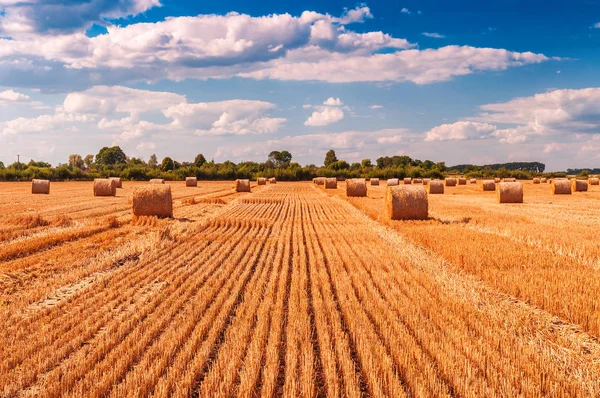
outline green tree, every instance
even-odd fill
[[[84,166],[84,162],[80,154],[72,154],[70,155],[69,156],[68,164],[70,167],[83,168]]]
[[[174,168],[174,161],[169,157],[165,157],[162,161],[161,166],[162,167],[160,167],[162,171],[166,171],[173,170]]]
[[[140,158],[138,158],[134,157],[130,159],[129,164],[134,165],[143,165],[146,163]]]
[[[112,165],[127,164],[127,156],[119,146],[114,146],[112,147],[103,147],[96,156],[95,163],[101,165]]]
[[[84,164],[87,169],[89,169],[93,163],[94,157],[92,154],[88,154],[83,160]]]
[[[199,154],[195,157],[194,161],[194,165],[197,167],[200,167],[207,162],[203,154]]]
[[[371,168],[372,166],[372,164],[371,159],[363,159],[361,162],[362,167],[365,168]]]
[[[158,162],[157,157],[155,154],[152,154],[149,159],[148,164],[151,168],[155,168],[158,166]]]
[[[290,152],[286,150],[282,151],[273,151],[269,154],[267,162],[271,163],[277,167],[287,167],[291,164],[292,156]]]
[[[0,163],[0,169],[5,169],[5,165],[1,160]]]
[[[338,160],[336,156],[335,151],[332,149],[326,153],[326,154],[324,162],[324,166],[327,167]]]

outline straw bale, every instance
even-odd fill
[[[523,184],[520,182],[500,182],[496,190],[498,203],[523,203]]]
[[[267,179],[263,177],[259,177],[258,179],[257,177],[257,184],[260,185],[266,185],[267,183]]]
[[[571,187],[573,192],[586,192],[588,189],[588,182],[585,180],[572,179],[571,182]]]
[[[348,197],[363,197],[367,196],[367,186],[365,178],[358,178],[356,179],[351,179],[346,181],[346,192]]]
[[[251,192],[251,188],[250,181],[247,179],[237,179],[234,181],[234,185],[236,192]]]
[[[34,179],[32,181],[32,194],[49,194],[50,190],[50,181],[48,180]]]
[[[477,183],[477,179],[473,178],[469,180],[470,185],[471,184],[475,184]]]
[[[446,186],[456,186],[457,182],[458,181],[454,178],[446,178],[445,181]]]
[[[94,179],[93,184],[93,190],[94,196],[116,196],[116,182],[111,179]]]
[[[427,185],[427,193],[430,194],[443,194],[444,192],[444,182],[440,180],[432,180],[434,181],[429,181]]]
[[[148,182],[151,184],[165,184],[165,183],[164,179],[152,179]]]
[[[186,177],[185,184],[186,182],[186,187],[197,187],[198,185],[197,177]]]
[[[371,178],[370,181],[371,185],[374,186],[378,186],[380,182],[379,178]]]
[[[166,185],[154,184],[150,185],[135,187],[133,192],[132,209],[133,215],[136,217],[142,216],[173,217],[173,204],[171,190],[171,185]]]
[[[116,188],[122,188],[122,179],[119,177],[111,177],[108,179],[114,180],[116,184]]]
[[[403,184],[406,185],[408,185],[412,183],[412,179],[410,178],[404,178],[403,180]]]
[[[421,186],[395,186],[393,187],[388,187],[386,193],[386,204],[388,217],[392,220],[423,220],[428,218],[428,199],[425,187]]]
[[[399,185],[399,179],[397,178],[387,179],[387,186],[395,186]]]
[[[589,185],[600,185],[600,179],[598,178],[589,178],[588,183],[589,181]]]
[[[551,184],[552,195],[553,194],[555,195],[560,194],[571,194],[572,192],[571,184],[569,180],[553,180]]]
[[[483,180],[482,183],[482,191],[495,191],[496,189],[496,184],[494,180]]]
[[[532,182],[534,183],[532,184],[540,184],[541,182],[540,178],[533,178]]]
[[[337,179],[335,178],[326,178],[324,189],[337,189]]]

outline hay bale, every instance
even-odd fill
[[[404,178],[403,180],[403,184],[406,185],[412,184],[412,179],[410,178]]]
[[[422,184],[422,179],[418,178],[416,178],[412,180],[413,184]]]
[[[600,179],[598,178],[589,178],[588,183],[589,181],[589,185],[600,185]]]
[[[478,181],[474,178],[473,178],[469,180],[469,183],[472,184],[476,184],[477,182]]]
[[[186,177],[185,184],[186,182],[186,187],[197,187],[198,185],[197,177]]]
[[[365,178],[358,178],[356,179],[351,179],[346,181],[346,193],[348,197],[363,197],[367,196],[367,186]]]
[[[237,193],[238,192],[251,192],[251,188],[250,181],[247,179],[236,179],[234,182],[234,187]]]
[[[425,187],[421,186],[395,186],[393,187],[388,187],[386,193],[386,204],[388,217],[392,220],[423,220],[428,218],[428,199]]]
[[[500,183],[501,181],[501,179],[499,178],[494,178],[494,182],[496,183]]]
[[[317,177],[315,183],[318,185],[324,185],[325,183],[325,178],[323,177]]]
[[[392,178],[387,180],[387,186],[395,186],[399,185],[399,179],[395,178]]]
[[[370,181],[371,185],[374,186],[379,186],[379,178],[371,178]]]
[[[422,180],[422,184],[426,186],[431,180],[430,178],[425,178]]]
[[[541,182],[542,181],[538,178],[533,178],[532,182],[534,183],[532,184],[540,184]]]
[[[584,192],[588,191],[588,182],[585,180],[572,179],[571,182],[571,187],[573,192]]]
[[[504,177],[503,182],[517,182],[516,178],[505,178]]]
[[[446,186],[456,186],[457,182],[458,181],[454,178],[446,178],[445,181]]]
[[[276,182],[277,182],[275,177],[272,177],[268,179],[270,185],[271,184],[276,184]]]
[[[165,184],[165,183],[164,179],[152,179],[148,182],[151,184]]]
[[[427,193],[430,194],[444,194],[444,182],[439,180],[432,180],[434,181],[429,181],[427,185]]]
[[[132,206],[132,210],[134,217],[145,216],[168,217],[173,218],[173,204],[170,185],[159,185],[157,184],[138,187],[135,187],[133,193]]]
[[[482,191],[495,191],[496,189],[496,184],[494,180],[483,180],[482,183]]]
[[[540,178],[540,183],[547,183],[547,178]]]
[[[325,185],[325,189],[337,189],[337,179],[335,178],[326,178]]]
[[[467,182],[466,178],[458,178],[457,180],[457,184],[460,185],[466,185],[467,183]]]
[[[500,182],[496,191],[497,195],[498,203],[523,203],[523,184],[519,182]]]
[[[261,178],[257,178],[257,184],[260,185],[266,185],[267,181],[267,179],[263,177],[259,177]]]
[[[551,186],[552,193],[553,195],[562,194],[570,194],[572,193],[570,181],[566,180],[553,180]]]
[[[94,196],[116,196],[116,182],[111,179],[94,179],[93,184],[93,190]]]
[[[34,179],[32,181],[32,194],[49,194],[50,188],[50,181],[48,180]]]
[[[111,180],[115,181],[116,187],[117,188],[122,188],[122,179],[118,177],[110,177]]]

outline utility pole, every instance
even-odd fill
[[[18,166],[18,170],[20,170],[20,154],[17,154],[18,162],[17,160]]]

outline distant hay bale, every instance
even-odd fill
[[[523,203],[523,184],[519,182],[500,182],[496,191],[498,203]]]
[[[319,177],[315,179],[315,183],[318,185],[324,185],[325,183],[325,178],[323,177]]]
[[[325,189],[337,189],[337,179],[335,178],[326,178],[325,185]]]
[[[570,194],[572,193],[571,182],[568,180],[553,180],[552,184],[551,185],[552,194],[554,195],[561,194]]]
[[[267,179],[262,177],[258,178],[257,179],[257,184],[260,185],[266,185],[267,181]]]
[[[197,177],[186,177],[185,184],[186,182],[186,187],[197,187],[198,185]]]
[[[370,181],[371,185],[374,186],[379,186],[379,178],[371,178]]]
[[[483,180],[482,183],[482,191],[495,191],[496,189],[496,184],[494,180]]]
[[[467,182],[466,178],[458,178],[457,180],[457,184],[460,185],[466,185],[467,183]]]
[[[94,179],[93,184],[93,190],[94,196],[116,196],[116,182],[111,179]]]
[[[470,185],[471,184],[475,184],[477,183],[477,179],[473,178],[469,180]]]
[[[428,199],[425,187],[421,186],[395,186],[393,187],[388,187],[386,193],[386,204],[388,217],[392,220],[423,220],[428,218]]]
[[[399,185],[399,179],[395,178],[392,178],[387,180],[387,186],[395,186]]]
[[[416,178],[412,180],[413,184],[422,184],[422,182],[423,180],[419,178]]]
[[[516,178],[505,178],[504,177],[503,182],[517,182]]]
[[[540,183],[547,183],[547,178],[540,178]]]
[[[430,178],[425,178],[422,180],[422,184],[426,186],[431,180]]]
[[[430,194],[444,194],[444,182],[439,180],[432,180],[434,181],[429,181],[427,185],[427,193]]]
[[[445,181],[446,186],[456,186],[457,182],[458,181],[454,178],[446,178]]]
[[[533,178],[532,182],[534,183],[532,184],[540,184],[541,182],[542,181],[538,178]]]
[[[34,179],[32,181],[32,194],[49,194],[50,190],[50,181],[48,180]]]
[[[268,179],[270,185],[271,184],[276,184],[276,182],[277,182],[275,177],[272,177]]]
[[[157,185],[148,185],[134,188],[132,203],[132,210],[134,217],[147,216],[164,217],[173,218],[173,203],[170,185]]]
[[[234,187],[237,193],[238,192],[251,192],[251,188],[250,181],[247,179],[236,179],[234,182]]]
[[[152,179],[148,182],[151,184],[165,184],[165,183],[164,179]]]
[[[403,181],[404,185],[407,185],[412,184],[412,179],[410,178],[404,178]]]
[[[585,180],[572,179],[571,182],[571,187],[573,192],[584,192],[588,191],[588,182]]]
[[[111,177],[108,179],[115,181],[116,187],[117,188],[121,189],[122,187],[122,179],[119,177]]]
[[[598,178],[589,178],[588,183],[589,181],[589,185],[600,185],[600,179]]]
[[[494,178],[494,182],[496,183],[500,183],[501,181],[501,179],[499,178]]]
[[[356,179],[351,179],[346,181],[346,193],[348,197],[363,197],[367,196],[367,186],[365,178],[358,178]]]

